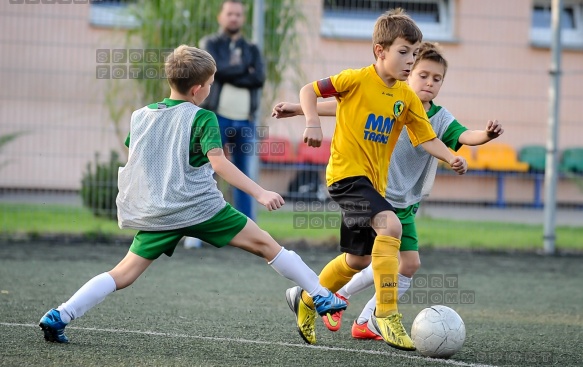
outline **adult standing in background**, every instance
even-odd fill
[[[249,42],[243,37],[242,30],[245,23],[245,6],[241,0],[226,0],[222,3],[217,19],[219,26],[219,33],[205,36],[200,41],[199,47],[209,52],[215,60],[217,66],[217,70],[210,94],[201,107],[213,111],[217,116],[224,149],[234,164],[246,175],[251,175],[252,162],[255,149],[254,145],[256,133],[255,122],[262,87],[265,81],[265,69],[261,54],[257,46]],[[256,220],[253,200],[250,196],[236,188],[232,188],[232,205],[252,220]],[[185,247],[200,247],[200,241],[188,237],[185,241]]]

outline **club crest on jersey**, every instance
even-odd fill
[[[399,117],[403,111],[405,106],[403,101],[398,100],[400,101],[396,101],[393,107],[393,111],[394,115],[395,118]]]

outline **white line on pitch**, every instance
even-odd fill
[[[148,331],[143,331],[119,329],[113,329],[91,328],[68,326],[67,329],[88,331],[92,331],[112,333],[121,333],[159,336],[175,338],[185,338],[224,342],[232,342],[265,345],[273,345],[287,347],[307,348],[331,351],[336,351],[357,353],[373,355],[383,355],[396,358],[400,358],[435,363],[439,363],[457,366],[470,367],[496,367],[491,365],[470,363],[452,360],[438,359],[430,359],[419,356],[402,354],[388,351],[378,351],[337,347],[322,346],[281,342],[277,342],[254,340],[250,340],[238,338],[228,338],[191,335]],[[9,323],[0,322],[0,326],[13,326],[28,327],[38,327],[38,324],[31,324]]]

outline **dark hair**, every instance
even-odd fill
[[[219,12],[223,10],[225,4],[228,3],[232,3],[241,4],[244,8],[245,6],[245,5],[242,0],[224,0],[221,4],[220,9],[219,7]]]

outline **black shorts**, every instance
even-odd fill
[[[350,254],[362,256],[371,254],[376,234],[371,225],[372,218],[379,213],[385,211],[395,211],[392,205],[381,195],[376,190],[369,179],[364,176],[357,176],[343,179],[327,187],[331,197],[339,206],[342,212],[342,218],[340,238],[340,243],[341,251]]]

